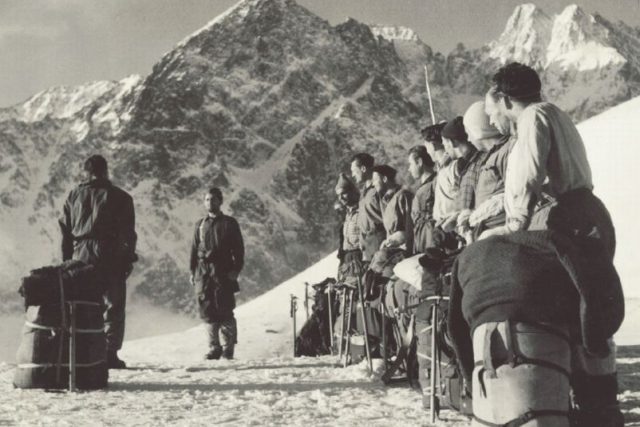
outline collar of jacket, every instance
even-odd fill
[[[446,152],[441,159],[441,161],[440,162],[436,162],[436,172],[441,169],[447,166],[452,160],[452,159]]]
[[[97,178],[87,181],[83,182],[79,185],[84,186],[101,187],[105,187],[111,185],[111,183],[109,179],[103,178]]]
[[[219,211],[219,213],[214,215],[212,215],[209,213],[208,212],[204,220],[210,220],[208,219],[215,220],[222,218],[224,215],[222,211]]]
[[[437,174],[436,172],[432,172],[424,181],[421,181],[418,187],[419,188],[427,184],[433,180],[436,176]]]
[[[382,197],[384,201],[388,203],[391,199],[401,188],[399,185],[395,184],[395,185],[385,191],[384,195]]]

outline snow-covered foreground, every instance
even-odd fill
[[[0,364],[0,425],[136,425],[140,426],[179,425],[295,425],[320,426],[327,425],[380,426],[389,424],[407,426],[429,425],[428,414],[422,407],[420,395],[403,382],[391,387],[384,386],[379,379],[382,369],[379,362],[371,375],[364,363],[346,368],[337,367],[335,356],[296,359],[292,357],[292,320],[289,316],[289,294],[304,298],[304,282],[316,283],[335,272],[337,261],[333,254],[307,270],[260,297],[238,308],[239,339],[236,361],[203,361],[202,356],[206,350],[206,338],[203,328],[198,326],[182,332],[126,342],[121,354],[132,369],[110,372],[110,384],[107,390],[74,394],[45,392],[40,390],[14,390],[11,384],[14,368],[9,364]],[[618,337],[619,351],[620,395],[628,425],[640,425],[640,344],[640,335],[633,326],[640,322],[640,299],[628,300],[626,323]],[[443,411],[438,426],[468,426],[468,419],[451,411]],[[302,325],[306,314],[300,301],[298,313],[298,326]]]
[[[108,390],[75,394],[22,390],[10,390],[9,382],[12,370],[0,364],[0,425],[143,425],[147,426],[172,425],[182,426],[227,425],[303,425],[312,426],[335,425],[355,426],[374,425],[410,425],[425,425],[429,414],[422,409],[419,394],[404,385],[388,388],[367,373],[366,363],[342,369],[335,366],[336,357],[294,359],[288,357],[253,361],[242,360],[187,364],[175,363],[153,364],[137,364],[132,370],[112,371]],[[454,426],[468,425],[465,418],[446,410],[441,425]]]

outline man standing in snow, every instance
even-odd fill
[[[592,178],[584,144],[570,117],[555,105],[541,100],[541,81],[534,69],[519,63],[511,63],[501,67],[493,77],[494,86],[493,90],[499,99],[498,104],[501,111],[516,127],[517,139],[508,158],[504,202],[507,221],[505,225],[483,233],[481,238],[497,234],[507,234],[528,228],[534,208],[541,196],[543,183],[548,178],[548,185],[553,196],[557,197],[557,205],[550,210],[546,225],[550,229],[570,237],[581,249],[589,264],[596,265],[603,260],[612,263],[615,249],[615,233],[608,211],[602,203],[592,192]],[[610,340],[598,354],[589,353],[583,346],[577,346],[573,353],[572,383],[577,410],[575,415],[576,425],[608,427],[624,425],[617,400],[617,380],[615,364],[615,344]],[[601,283],[604,288],[609,283]]]
[[[121,348],[125,329],[126,281],[133,268],[133,263],[138,260],[135,252],[137,237],[135,230],[135,217],[133,199],[128,193],[112,184],[108,178],[108,168],[106,160],[101,155],[93,155],[85,161],[83,166],[84,182],[71,191],[65,203],[60,224],[62,236],[62,260],[77,259],[96,266],[100,278],[103,282],[105,291],[104,300],[106,307],[104,315],[107,344],[107,364],[109,369],[121,369],[126,367],[125,363],[117,357],[117,351]]]
[[[356,184],[360,186],[360,199],[358,211],[358,227],[360,231],[360,246],[363,252],[363,261],[367,262],[371,261],[373,254],[379,249],[380,245],[385,238],[385,231],[382,218],[382,210],[380,196],[376,191],[372,183],[372,176],[374,164],[374,158],[370,155],[366,153],[359,153],[352,158],[351,167],[351,173]]]
[[[237,278],[243,267],[244,259],[244,245],[240,228],[236,220],[230,216],[223,214],[220,208],[224,199],[220,188],[211,188],[204,194],[204,204],[208,214],[196,223],[190,258],[190,282],[194,286],[201,319],[204,321],[209,340],[209,351],[204,357],[209,360],[215,360],[221,357],[232,360],[237,339],[237,326],[233,311],[235,307],[235,293],[239,291]]]

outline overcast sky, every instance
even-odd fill
[[[20,102],[39,91],[55,85],[73,85],[101,79],[118,80],[130,74],[147,75],[155,62],[178,42],[236,3],[236,0],[0,0],[0,107]],[[459,41],[468,46],[477,47],[498,36],[515,6],[524,2],[512,0],[297,0],[304,6],[335,25],[350,16],[362,22],[401,25],[413,28],[428,45],[447,54]],[[578,4],[590,13],[598,12],[612,21],[623,20],[632,26],[640,26],[640,0],[581,0]],[[537,0],[537,4],[550,15],[560,12],[565,6],[576,2],[561,0]]]

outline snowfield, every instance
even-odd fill
[[[379,379],[382,372],[381,360],[370,374],[365,363],[345,368],[337,367],[337,355],[314,358],[292,358],[292,320],[289,315],[289,299],[291,294],[298,296],[297,325],[301,326],[306,316],[302,304],[305,282],[316,283],[333,274],[337,265],[335,252],[310,268],[263,295],[237,309],[239,340],[235,361],[205,361],[201,358],[206,351],[205,329],[199,326],[177,333],[125,342],[121,355],[129,364],[130,369],[110,371],[110,387],[103,391],[71,393],[13,389],[11,383],[14,370],[12,364],[0,363],[0,425],[85,426],[89,425],[176,426],[230,425],[325,426],[339,425],[358,426],[417,426],[428,425],[428,412],[422,409],[421,396],[404,382],[387,388]],[[619,340],[620,399],[629,425],[640,425],[640,344],[640,335],[633,326],[640,322],[640,300],[628,300],[627,318]],[[467,418],[451,411],[443,411],[436,426],[469,426]]]

